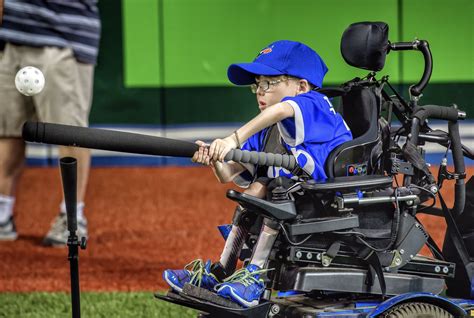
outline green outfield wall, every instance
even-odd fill
[[[237,122],[246,121],[257,112],[254,97],[247,88],[234,87],[227,81],[226,70],[230,63],[251,61],[266,44],[279,39],[297,40],[310,45],[322,56],[330,70],[325,81],[326,85],[338,84],[368,72],[348,66],[342,58],[339,49],[342,32],[351,23],[359,21],[384,21],[390,25],[389,37],[391,41],[410,41],[416,38],[429,40],[434,60],[434,66],[431,84],[425,91],[422,103],[450,104],[455,102],[468,111],[469,118],[474,118],[474,25],[473,20],[474,0],[453,0],[448,3],[440,0],[301,0],[297,1],[273,0],[100,0],[99,5],[103,26],[99,60],[97,65],[91,123],[164,125]],[[417,52],[393,52],[388,55],[386,64],[380,75],[390,75],[391,81],[399,87],[406,87],[420,79],[423,66],[422,55]]]

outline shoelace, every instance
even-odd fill
[[[196,259],[185,266],[184,269],[192,273],[190,281],[190,284],[195,285],[197,284],[198,287],[201,287],[202,277],[205,270],[203,261],[200,259]]]
[[[224,280],[223,283],[216,285],[216,289],[220,286],[225,283],[240,283],[247,287],[252,284],[255,283],[263,283],[263,279],[254,277],[275,269],[263,269],[251,272],[246,268],[241,268],[241,269],[237,271],[233,274]]]

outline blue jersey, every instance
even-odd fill
[[[324,169],[324,164],[330,152],[339,145],[352,139],[352,134],[340,114],[336,113],[331,103],[327,97],[314,91],[292,97],[284,97],[281,102],[287,102],[294,110],[294,117],[287,118],[276,124],[282,139],[282,144],[296,159],[302,169],[316,180],[323,180],[327,178]],[[242,150],[257,151],[263,151],[265,137],[268,127],[250,137],[242,146]],[[246,186],[255,179],[256,166],[246,164],[247,171],[245,171],[234,180],[237,185]],[[267,176],[273,178],[280,176],[296,179],[289,171],[280,167],[268,167]]]

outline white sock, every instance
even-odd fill
[[[76,207],[77,215],[77,221],[84,221],[85,219],[84,213],[84,209],[85,205],[84,202],[78,202]],[[62,201],[60,205],[60,213],[65,214],[66,214],[66,206],[64,201]]]
[[[261,268],[265,268],[265,265],[269,257],[271,250],[278,235],[279,231],[271,228],[264,224],[261,231],[256,244],[250,263],[258,266]]]
[[[242,226],[231,225],[233,226],[226,241],[219,261],[224,268],[227,274],[232,274],[235,270],[239,256],[245,242],[245,239],[249,231]]]
[[[15,197],[8,196],[0,194],[0,223],[4,223],[12,216],[13,212],[13,208],[15,200]]]

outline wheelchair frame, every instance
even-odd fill
[[[279,223],[282,230],[269,261],[269,267],[277,269],[266,278],[268,287],[280,290],[292,290],[271,298],[270,288],[258,306],[244,309],[196,287],[188,286],[179,294],[171,291],[165,296],[156,294],[157,298],[202,311],[201,317],[385,317],[398,308],[410,306],[420,311],[417,304],[428,304],[455,316],[463,316],[474,309],[474,255],[470,255],[458,224],[460,216],[474,211],[464,211],[466,195],[464,156],[473,159],[474,153],[460,142],[458,121],[467,117],[457,106],[417,105],[423,90],[429,82],[432,69],[432,58],[428,42],[424,40],[416,40],[412,42],[388,43],[384,52],[418,50],[423,54],[425,67],[420,81],[409,88],[410,100],[406,102],[390,84],[387,76],[377,81],[375,71],[381,69],[380,63],[375,67],[360,66],[357,58],[343,56],[350,65],[372,70],[364,79],[355,79],[336,88],[325,88],[320,91],[329,97],[345,95],[355,87],[376,88],[385,110],[389,114],[385,124],[385,131],[379,126],[378,134],[382,140],[385,156],[378,158],[376,167],[365,167],[371,175],[341,176],[341,168],[331,180],[323,182],[308,180],[297,183],[289,189],[279,189],[270,202],[231,190],[226,194],[229,198],[259,215]],[[384,248],[376,247],[354,234],[360,223],[357,208],[381,204],[394,205],[397,217],[392,219],[391,238]],[[333,197],[326,202],[325,208],[332,210],[332,216],[303,221],[297,219],[294,197],[298,191],[313,194],[321,198]],[[451,149],[454,163],[454,172],[448,172],[446,157],[441,164],[437,180],[431,173],[425,160],[422,145],[427,142],[434,142]],[[420,212],[443,216],[448,225],[443,252],[439,249],[415,217]],[[333,243],[325,246],[305,246],[303,241],[317,235],[333,235],[346,236],[338,245]],[[445,180],[455,180],[455,204],[449,210],[439,192]],[[346,31],[367,32],[367,27],[389,28],[385,24],[364,22],[351,25]],[[434,131],[429,127],[427,119],[448,120],[448,132]],[[347,160],[332,156],[335,165],[340,164],[347,169],[348,163],[364,172],[364,162],[354,162],[353,156]],[[426,242],[434,258],[421,257],[416,255]],[[442,204],[440,208],[422,204],[437,196]],[[350,245],[348,237],[358,241],[357,248],[341,249],[341,245]],[[446,283],[448,287],[447,295],[466,299],[457,299],[439,296]],[[403,184],[391,187],[397,174],[403,176]],[[402,125],[396,128],[391,127],[392,112]],[[247,245],[251,251],[255,236],[249,236]],[[389,97],[383,86],[388,86],[394,95]],[[249,254],[243,251],[240,259],[245,259]],[[306,238],[296,243],[294,239],[302,236]],[[401,148],[400,139],[405,139]],[[361,63],[371,64],[370,60]],[[469,242],[474,242],[474,235]]]

